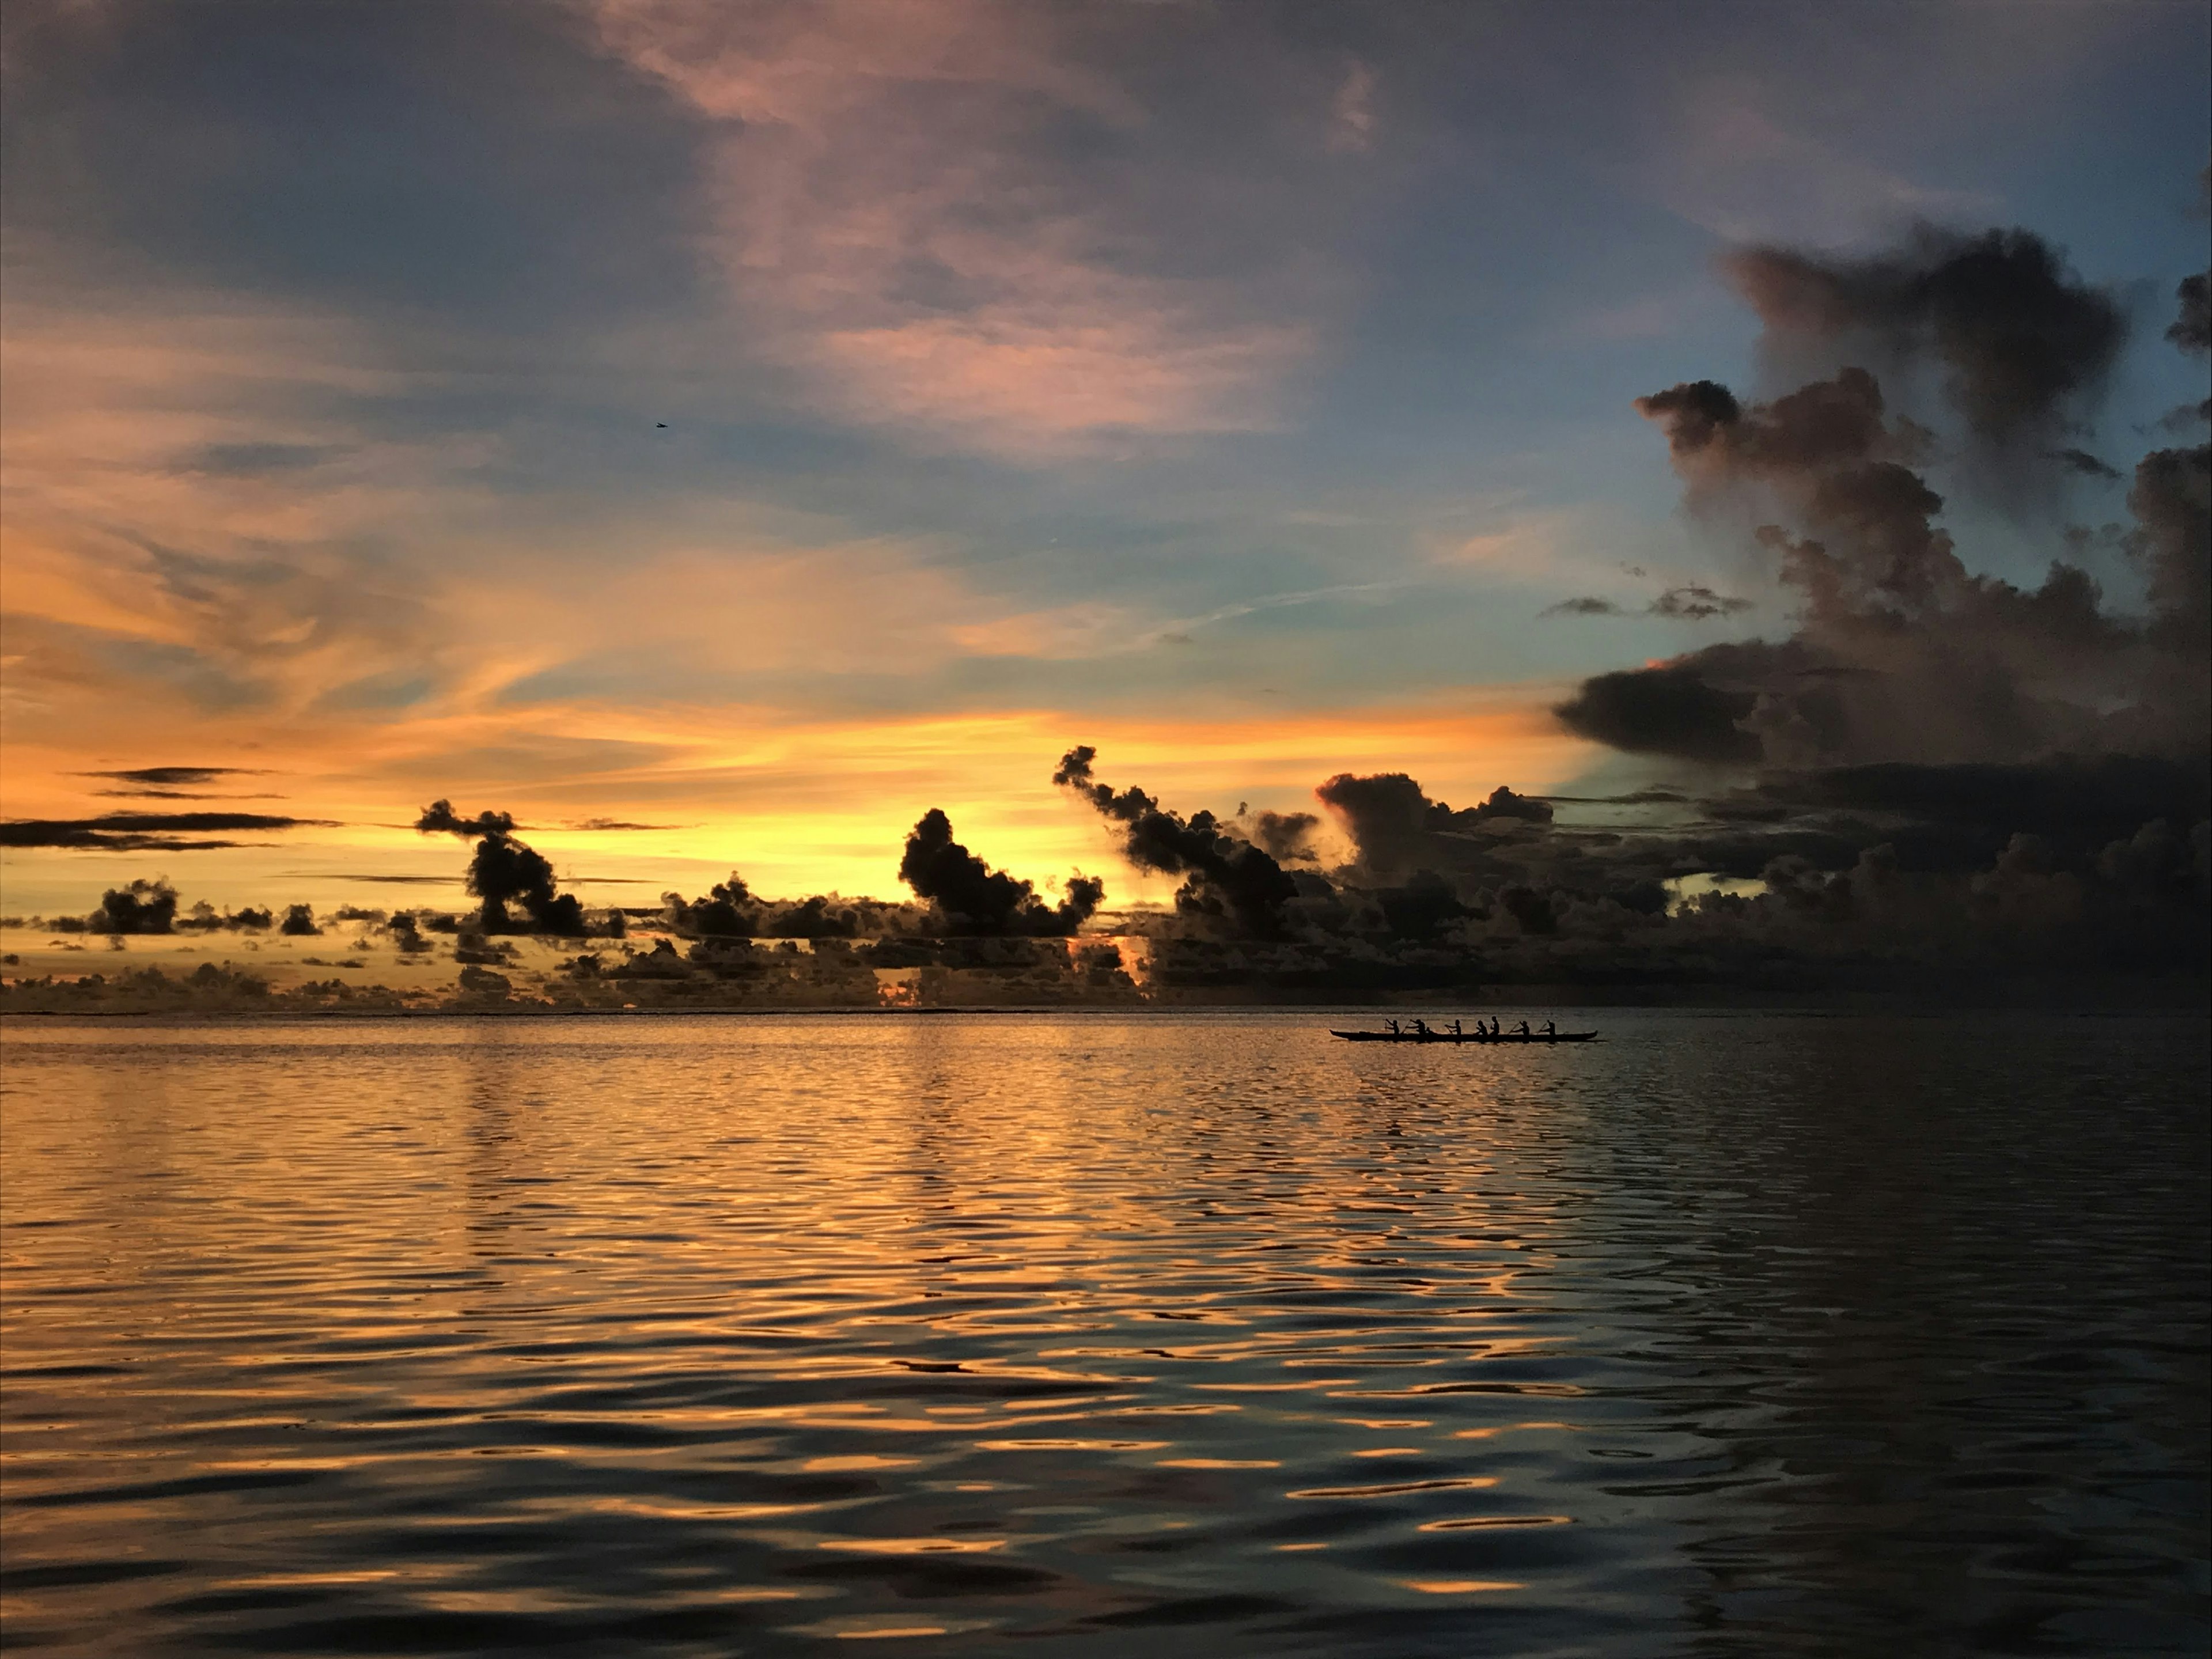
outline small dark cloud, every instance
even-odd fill
[[[1721,595],[1708,586],[1692,584],[1667,589],[1648,608],[1648,614],[1673,619],[1701,620],[1741,614],[1756,608],[1751,601],[1741,598]]]
[[[285,799],[282,794],[267,792],[245,793],[191,791],[150,787],[94,790],[90,793],[97,798],[191,801],[220,800],[271,800]]]
[[[1688,584],[1668,589],[1638,613],[1611,600],[1594,596],[1575,597],[1546,608],[1539,616],[1615,617],[1641,614],[1677,620],[1702,620],[1744,613],[1756,608],[1751,600],[1721,594],[1701,584]]]
[[[211,933],[218,931],[252,933],[266,932],[274,925],[275,918],[270,909],[247,905],[234,912],[218,912],[205,901],[196,902],[188,913],[176,918],[175,926],[178,930],[196,933]]]
[[[694,827],[683,824],[668,824],[631,822],[604,817],[594,817],[568,823],[560,827],[568,830],[586,832],[647,831],[673,831]]]
[[[2106,481],[2118,482],[2124,475],[2092,453],[2077,447],[2063,447],[2048,452],[2048,458],[2057,462],[2068,471],[2081,476]]]
[[[2212,272],[2194,274],[2183,279],[2177,289],[2179,313],[2175,322],[2166,330],[2166,337],[2184,350],[2198,356],[2212,351]]]
[[[225,777],[267,775],[265,769],[171,765],[137,769],[84,771],[75,775],[106,779],[118,782],[148,786],[153,788],[166,788],[214,783]]]
[[[113,812],[93,818],[62,820],[14,820],[0,823],[0,848],[64,848],[84,850],[198,850],[246,844],[228,840],[180,839],[240,831],[281,831],[302,827],[337,827],[335,822],[274,815],[203,811],[178,813]]]

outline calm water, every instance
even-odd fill
[[[2207,1072],[2203,1022],[1990,1018],[1920,1021],[1612,1012],[1588,1049],[1437,1052],[1331,1044],[1314,1015],[389,1022],[216,1028],[14,1024],[4,1040],[4,1638],[71,1653],[804,1653],[836,1638],[879,1638],[909,1653],[1266,1655],[2202,1652],[2207,1641]]]

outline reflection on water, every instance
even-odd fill
[[[4,1623],[8,1642],[76,1652],[801,1651],[829,1638],[883,1637],[918,1652],[1365,1653],[2201,1652],[2205,1641],[2207,1071],[2202,1022],[1984,1018],[1920,1022],[1607,1013],[1589,1050],[1443,1050],[1332,1045],[1310,1015],[469,1021],[209,1028],[17,1025],[5,1031]]]

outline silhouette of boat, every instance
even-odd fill
[[[1599,1034],[1595,1031],[1543,1033],[1505,1033],[1496,1035],[1430,1030],[1426,1033],[1331,1030],[1331,1036],[1346,1041],[1411,1043],[1483,1044],[1544,1044],[1558,1042],[1579,1042],[1595,1040]]]

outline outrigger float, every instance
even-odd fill
[[[1597,1031],[1511,1032],[1508,1033],[1465,1032],[1456,1030],[1437,1030],[1422,1026],[1413,1030],[1393,1030],[1380,1031],[1331,1030],[1331,1036],[1346,1041],[1410,1043],[1480,1044],[1540,1044],[1587,1042],[1597,1038]]]

